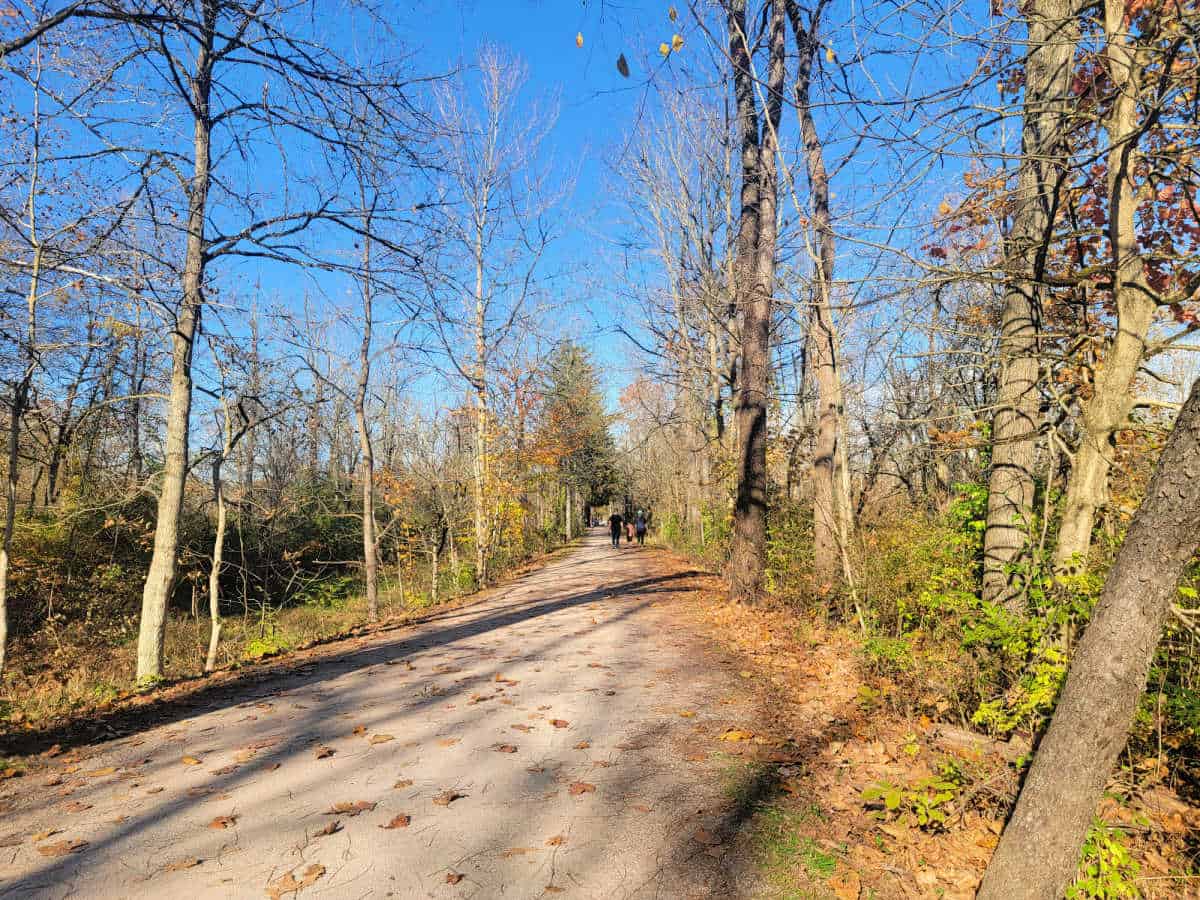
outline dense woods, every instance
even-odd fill
[[[723,575],[731,602],[854,635],[859,668],[892,711],[1035,749],[1010,767],[1023,782],[989,810],[1008,821],[980,897],[1167,896],[1121,862],[1127,841],[1095,817],[1102,796],[1160,784],[1195,802],[1200,732],[1198,653],[1200,222],[1200,14],[1193,0],[853,5],[827,0],[714,0],[652,9],[656,38],[627,35],[604,64],[632,110],[620,133],[603,135],[606,172],[593,259],[565,261],[556,242],[581,227],[575,162],[555,155],[560,101],[518,52],[496,43],[439,67],[381,8],[204,0],[163,5],[91,0],[61,6],[0,2],[0,363],[5,485],[0,571],[0,722],[16,730],[104,703],[131,689],[275,654],[366,621],[405,616],[481,589],[617,511],[648,510],[653,539]],[[570,314],[565,281],[587,278],[605,295]],[[635,13],[581,4],[585,31]],[[1175,857],[1169,883],[1193,885],[1193,860]]]

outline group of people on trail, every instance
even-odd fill
[[[622,534],[624,534],[627,543],[632,543],[635,537],[639,545],[644,545],[645,537],[647,530],[647,521],[644,511],[639,509],[635,518],[630,520],[624,519],[620,513],[614,511],[609,518],[610,533],[613,547],[619,548]]]

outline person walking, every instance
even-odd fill
[[[619,549],[623,521],[622,517],[619,513],[615,512],[609,517],[610,532],[612,541],[612,546]]]
[[[634,536],[634,523],[631,521],[626,521],[625,526],[626,543],[632,544]]]
[[[647,521],[643,510],[638,510],[634,525],[637,539],[639,546],[644,546],[647,529]]]

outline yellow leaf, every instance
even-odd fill
[[[722,733],[718,739],[722,741],[733,742],[747,741],[753,738],[753,733],[737,729],[731,728]]]
[[[584,38],[581,32],[578,32],[575,41],[577,47],[582,48],[584,44]]]
[[[835,60],[835,55],[832,46],[827,47],[825,57],[826,55],[826,61],[831,63]]]
[[[201,761],[195,757],[191,756],[184,756],[181,760],[182,764],[193,766],[197,765],[201,765]]]
[[[665,42],[659,44],[659,52],[663,57],[667,57],[670,52],[670,48]]]
[[[679,52],[682,48],[684,44],[683,38],[677,33],[672,36],[671,49],[675,52]]]
[[[672,21],[676,21],[678,14],[676,9],[673,5],[669,7],[668,12],[669,19]]]

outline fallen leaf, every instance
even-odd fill
[[[394,740],[394,736],[389,734],[375,734],[369,739],[369,744],[376,745],[389,742]]]
[[[549,721],[553,727],[561,729],[569,727],[569,722],[565,720],[559,719],[553,719]]]
[[[389,830],[403,828],[407,828],[411,822],[411,817],[406,814],[399,814],[392,819],[385,825],[378,826],[381,828]]]
[[[316,759],[324,759],[333,756],[336,752],[334,748],[322,745],[315,748],[314,755]]]
[[[564,888],[551,885],[548,885],[543,888],[544,893],[557,894],[566,892]]]
[[[100,777],[114,774],[117,770],[117,768],[113,766],[109,766],[84,773],[87,777]]]
[[[438,745],[442,747],[447,748],[453,746],[458,743],[460,739],[456,738],[447,738],[438,740]]]
[[[88,846],[88,842],[81,840],[64,840],[55,843],[38,845],[36,848],[41,855],[48,857],[56,857],[65,856],[79,852]]]
[[[400,779],[395,782],[392,789],[401,789],[409,787],[414,783],[412,779]]]
[[[497,752],[512,754],[518,751],[517,745],[507,744],[500,744],[493,747],[493,749]]]
[[[545,843],[546,846],[560,846],[566,843],[566,837],[560,834],[547,839]]]
[[[329,836],[339,832],[342,828],[340,821],[336,819],[330,822],[316,833],[315,836]]]
[[[457,884],[463,880],[464,876],[460,873],[449,871],[445,877],[445,882],[452,885]]]
[[[201,765],[202,761],[196,757],[188,755],[190,756],[182,756],[181,762],[186,765],[192,766]]]
[[[857,872],[851,870],[843,874],[830,878],[829,883],[838,900],[858,900],[861,892],[861,879]]]
[[[274,900],[280,900],[284,895],[297,893],[302,889],[313,884],[325,874],[325,867],[320,864],[314,864],[307,867],[298,881],[292,872],[287,873],[275,882],[269,885],[266,890],[267,895]]]
[[[502,858],[511,858],[515,856],[521,856],[528,853],[537,852],[536,848],[526,847],[514,847],[503,850],[500,854]]]
[[[61,829],[56,829],[52,828],[37,833],[31,838],[35,842],[40,842],[54,835],[61,833]]]
[[[179,860],[169,864],[163,870],[167,872],[175,872],[193,868],[201,864],[202,860],[199,858],[192,857]]]
[[[352,734],[356,736],[361,736],[365,734],[367,729],[364,725],[358,725],[353,729]]]
[[[722,741],[731,742],[737,742],[751,740],[754,736],[752,732],[731,728],[721,734],[718,739]]]
[[[64,778],[60,775],[56,774],[48,777],[43,783],[46,786],[55,786],[63,784]]]
[[[522,724],[515,724],[511,726],[512,729],[527,733],[533,730],[533,726],[526,725]]]
[[[465,798],[467,795],[459,793],[453,790],[445,790],[432,798],[432,802],[436,805],[443,806],[448,806],[457,799]]]
[[[576,796],[588,793],[593,793],[596,789],[594,785],[586,782],[574,782],[569,787],[569,793]]]
[[[581,741],[574,745],[574,749],[578,750],[582,750],[589,749],[591,746],[590,741],[585,740]]]
[[[374,810],[377,805],[377,802],[361,801],[353,802],[340,802],[333,805],[330,809],[326,811],[325,815],[346,815],[352,817],[356,816],[365,811],[369,811]]]
[[[211,829],[224,829],[229,828],[235,825],[238,817],[235,815],[222,815],[214,818],[207,826]]]
[[[162,792],[165,788],[161,786],[157,786],[146,789],[145,794],[156,794]]]
[[[692,710],[683,710],[679,712],[680,716],[684,718],[691,718],[696,716],[696,712]]]

